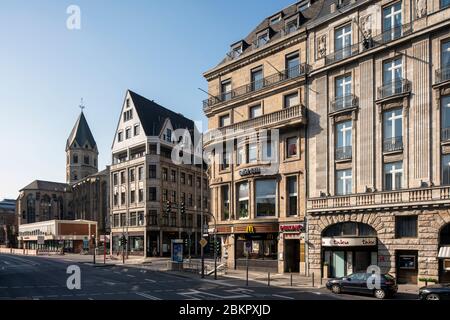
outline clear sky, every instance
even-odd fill
[[[1,0],[0,19],[0,102],[1,115],[0,134],[0,198],[17,198],[19,189],[36,179],[65,182],[65,146],[66,140],[80,112],[78,106],[82,96],[86,105],[85,114],[99,149],[99,170],[111,162],[110,150],[125,92],[128,88],[192,119],[205,121],[201,102],[207,96],[196,88],[208,88],[202,73],[218,64],[228,50],[230,44],[243,38],[266,17],[294,2],[293,0],[171,0],[70,0]],[[65,12],[70,5],[78,5],[81,10],[81,30],[70,30],[65,26],[69,15]]]

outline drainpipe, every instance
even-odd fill
[[[309,193],[308,172],[309,153],[308,150],[308,129],[307,131],[308,122],[307,122],[305,130],[305,152],[306,156],[304,177],[305,181],[305,202],[306,200],[304,220],[305,224],[305,275],[309,275],[309,239],[308,232],[309,234],[308,218],[307,201]],[[308,72],[306,72],[305,77],[305,100],[306,110],[305,114],[308,121],[309,96]],[[308,69],[309,63],[309,31],[306,27],[306,64]]]

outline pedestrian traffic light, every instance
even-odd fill
[[[216,253],[219,254],[220,252],[221,247],[221,243],[220,240],[216,240],[216,246],[215,250],[216,248]]]
[[[185,247],[188,247],[188,239],[184,239],[184,243]]]
[[[181,214],[183,214],[184,216],[185,212],[185,206],[184,202],[181,202],[180,211],[181,209]]]
[[[166,205],[166,212],[169,214],[171,211],[171,204],[169,200],[167,200]]]

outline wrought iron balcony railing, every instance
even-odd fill
[[[383,142],[383,151],[386,152],[391,152],[398,151],[403,149],[403,137],[401,136],[397,136],[399,137],[395,137],[385,138]]]
[[[450,66],[445,66],[447,67],[440,68],[435,71],[435,79],[436,77],[435,83],[439,83],[443,82],[448,81],[450,80]]]
[[[377,35],[373,37],[372,38],[369,42],[365,42],[370,46],[364,49],[367,49],[379,46],[398,39],[404,36],[411,34],[413,30],[411,22],[406,24],[397,26],[393,28],[389,29],[388,29]]]
[[[382,86],[378,88],[378,99],[384,99],[393,96],[406,93],[411,91],[411,87],[410,82],[406,79],[399,78],[387,83],[386,83]]]
[[[450,141],[450,127],[446,127],[441,129],[441,141],[447,142],[445,141]]]
[[[358,100],[356,96],[352,94],[348,95],[339,97],[335,97],[331,102],[331,112],[335,112],[351,108],[357,107],[358,105]]]
[[[344,59],[358,54],[360,45],[361,44],[357,43],[356,44],[348,46],[342,49],[336,51],[327,55],[325,58],[325,64],[328,65]]]
[[[244,95],[252,92],[256,92],[263,89],[291,79],[297,78],[305,75],[308,70],[307,64],[301,64],[274,74],[257,81],[238,87],[228,92],[222,94],[218,97],[212,97],[208,99],[203,101],[203,110],[206,112],[212,106],[221,102],[230,100]]]
[[[336,147],[335,154],[335,159],[338,160],[347,160],[352,158],[352,146],[345,146],[341,147]]]

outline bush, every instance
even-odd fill
[[[426,282],[437,283],[438,281],[438,280],[434,278],[419,278],[419,281],[424,282],[425,282],[428,283]]]

